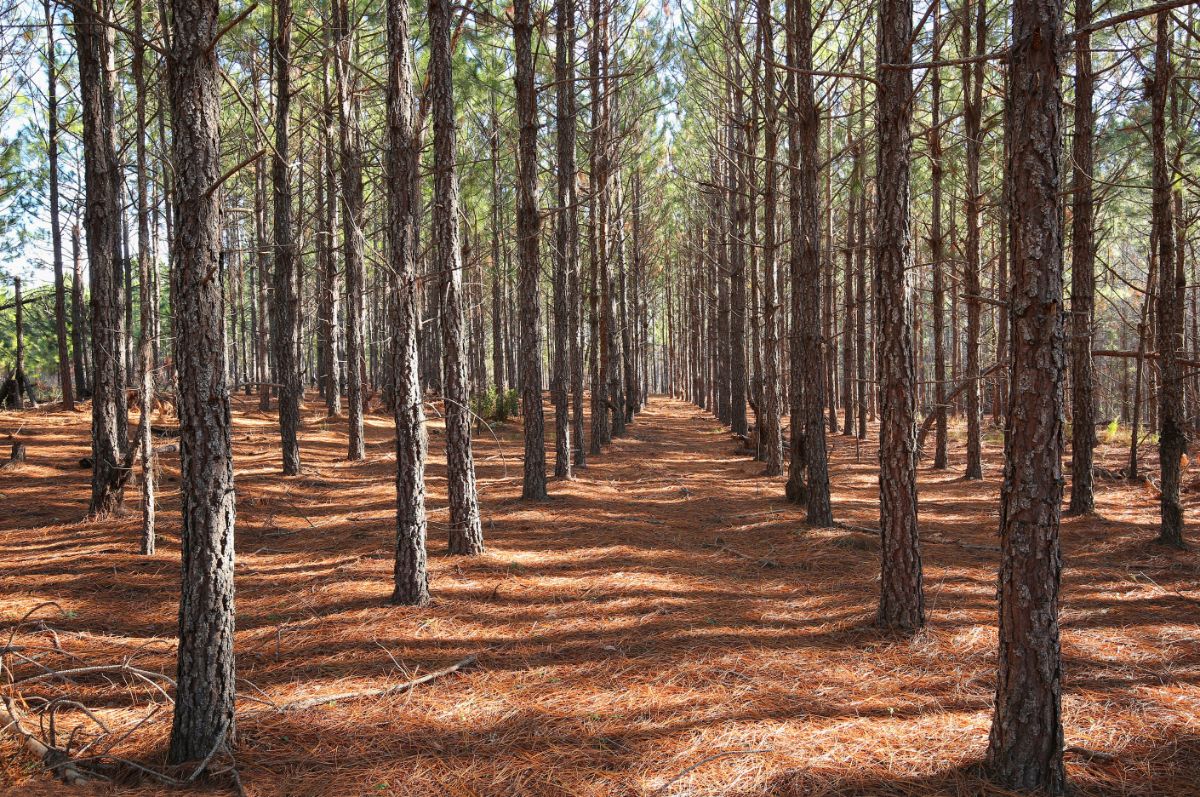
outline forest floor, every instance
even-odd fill
[[[1001,454],[998,433],[988,434],[984,481],[961,481],[964,447],[954,440],[949,472],[920,467],[921,527],[929,627],[911,640],[874,629],[879,543],[861,530],[806,528],[802,509],[784,502],[782,480],[769,477],[708,414],[682,401],[656,396],[628,430],[570,482],[551,481],[548,502],[520,501],[520,427],[514,422],[477,435],[476,450],[487,553],[472,559],[446,556],[445,474],[440,423],[431,421],[430,530],[431,608],[390,607],[394,511],[393,427],[386,415],[369,416],[367,461],[345,461],[345,421],[325,420],[312,397],[302,436],[304,473],[280,477],[275,418],[240,396],[235,402],[239,719],[233,754],[248,795],[998,795],[976,773],[987,739],[994,682],[996,537]],[[1063,520],[1064,720],[1069,776],[1079,795],[1198,795],[1200,785],[1200,554],[1168,551],[1154,545],[1158,501],[1145,485],[1100,480],[1097,516]],[[0,627],[10,627],[39,603],[45,624],[15,634],[22,648],[55,669],[126,662],[173,677],[178,585],[178,455],[164,456],[158,554],[139,557],[137,488],[130,489],[128,517],[86,523],[89,414],[51,410],[0,413],[0,428],[28,442],[28,461],[0,472]],[[85,757],[134,729],[112,752],[162,772],[171,715],[164,697],[137,680],[89,675],[67,681],[44,679],[17,687],[27,700],[65,696],[88,706],[113,732]],[[831,436],[834,517],[850,525],[877,526],[877,463],[872,444]],[[178,794],[143,775],[66,790],[8,736],[0,743],[0,791],[21,795]],[[472,655],[477,664],[402,693],[279,713],[267,704],[396,684]],[[60,746],[79,725],[74,750],[97,726],[66,705],[56,720]],[[192,786],[203,793],[230,793],[229,756],[219,755],[208,784]],[[1115,468],[1124,451],[1114,443],[1100,457]],[[19,678],[38,668],[8,656]],[[1186,494],[1191,519],[1200,511],[1196,493]]]

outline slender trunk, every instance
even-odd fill
[[[546,497],[544,422],[542,403],[542,366],[540,349],[541,313],[538,291],[540,273],[539,254],[539,223],[535,198],[536,184],[537,115],[533,65],[531,0],[517,0],[514,6],[515,82],[519,135],[517,169],[517,240],[519,260],[519,305],[521,317],[520,349],[524,435],[524,466],[522,498],[541,499]],[[556,414],[561,420],[555,423],[566,432],[566,405],[561,376],[556,359]],[[565,301],[560,281],[557,264],[555,281],[559,296]],[[559,462],[567,463],[566,449],[559,446]],[[561,335],[556,342],[562,344]]]
[[[1071,382],[1072,429],[1071,492],[1068,513],[1085,514],[1094,511],[1093,478],[1093,451],[1095,443],[1096,405],[1093,382],[1092,337],[1094,306],[1094,271],[1095,249],[1093,224],[1094,202],[1092,185],[1094,120],[1093,104],[1094,82],[1091,59],[1090,34],[1084,33],[1075,40],[1075,89],[1072,182]],[[1078,29],[1089,25],[1092,18],[1092,0],[1076,0],[1074,23]]]
[[[980,210],[979,167],[981,144],[983,61],[977,60],[962,66],[964,102],[964,133],[966,141],[966,232],[963,289],[966,294],[967,310],[966,341],[966,372],[965,409],[967,417],[967,444],[965,477],[970,480],[982,479],[980,388],[979,382],[980,316]],[[966,0],[963,7],[962,32],[962,50],[965,57],[972,56],[972,34],[971,1]],[[980,20],[977,30],[978,39],[975,43],[975,55],[982,55],[985,48],[983,20],[986,13],[986,0],[975,0],[974,8]]]
[[[575,0],[556,0],[556,52],[555,79],[557,83],[557,203],[559,207],[556,219],[554,273],[554,338],[556,343],[552,382],[552,390],[555,409],[555,476],[570,479],[573,461],[572,450],[574,429],[570,421],[570,385],[574,371],[573,364],[578,358],[578,346],[571,320],[572,306],[577,290],[577,278],[573,290],[571,282],[578,266],[577,238],[572,234],[576,228],[575,103],[574,66],[575,31]]]
[[[281,434],[281,451],[284,475],[298,475],[300,471],[300,452],[298,439],[301,393],[299,366],[297,359],[297,327],[299,299],[296,292],[296,276],[298,253],[294,238],[292,198],[290,179],[289,119],[292,75],[291,48],[292,0],[278,0],[276,11],[277,37],[273,48],[276,87],[275,108],[275,144],[272,162],[272,178],[274,201],[274,279],[272,302],[272,339],[276,379],[279,384],[278,414]]]
[[[352,62],[354,42],[350,22],[349,0],[337,0],[335,4],[337,51],[335,59],[339,114],[339,138],[341,161],[342,217],[346,294],[346,335],[348,434],[348,459],[352,461],[365,459],[363,372],[365,361],[363,347],[363,309],[364,263],[362,152],[356,73]]]
[[[770,0],[757,0],[757,12],[763,56],[763,122],[765,154],[763,189],[764,220],[762,254],[764,274],[763,287],[764,330],[763,343],[764,374],[761,434],[766,460],[765,474],[773,477],[782,473],[782,442],[780,426],[779,341],[778,301],[776,291],[777,134],[778,130],[774,43]]]
[[[76,408],[72,381],[71,364],[67,341],[67,321],[59,198],[58,135],[59,122],[57,97],[58,81],[55,48],[55,23],[50,0],[44,0],[43,6],[45,16],[47,39],[46,51],[47,71],[47,149],[49,172],[49,202],[55,295],[55,324],[60,383],[64,409],[72,411]]]
[[[150,416],[153,403],[154,381],[154,361],[152,339],[152,310],[151,269],[148,193],[148,177],[146,160],[145,131],[146,126],[144,69],[143,12],[141,0],[134,0],[134,36],[133,69],[136,95],[135,116],[139,285],[140,291],[139,336],[140,385],[139,390],[140,423],[138,428],[142,497],[142,525],[141,554],[152,555],[155,551],[155,463]]]
[[[1183,348],[1182,294],[1185,289],[1183,274],[1176,261],[1173,225],[1171,174],[1167,156],[1166,109],[1168,93],[1173,73],[1170,61],[1171,28],[1169,11],[1157,14],[1157,36],[1152,94],[1153,190],[1152,207],[1152,222],[1156,232],[1159,275],[1156,305],[1157,328],[1156,332],[1159,370],[1159,445],[1161,480],[1161,522],[1158,541],[1171,547],[1183,548],[1183,508],[1180,500],[1181,460],[1188,451],[1183,406],[1182,374],[1178,360]]]
[[[79,398],[86,398],[91,394],[85,361],[87,340],[86,329],[86,307],[83,296],[81,231],[77,222],[72,227],[72,259],[73,265],[71,295],[71,332],[72,366],[74,379],[75,395]]]
[[[324,202],[320,221],[323,231],[323,270],[321,274],[320,324],[322,363],[321,368],[327,413],[331,418],[341,414],[341,397],[339,345],[341,340],[339,318],[339,270],[335,253],[337,249],[337,196],[335,172],[334,127],[334,113],[329,91],[328,69],[322,81],[323,103],[322,147],[325,154],[325,160],[322,178],[319,182],[323,187]]]
[[[432,215],[434,258],[440,281],[443,370],[443,389],[446,425],[446,446],[450,515],[449,548],[452,554],[475,555],[483,552],[483,535],[480,521],[471,436],[471,422],[465,369],[463,287],[459,226],[459,189],[458,185],[455,110],[452,80],[450,28],[451,24],[450,0],[430,0],[428,10],[430,29],[430,86],[434,139],[434,197]]]
[[[393,360],[397,505],[393,603],[423,607],[429,602],[426,541],[427,529],[424,472],[426,453],[425,424],[417,348],[419,305],[415,236],[420,194],[418,180],[418,150],[413,120],[413,96],[408,0],[387,0],[388,71],[385,164],[386,176],[388,253],[391,259],[390,348]]]
[[[932,107],[929,139],[932,211],[930,237],[932,268],[932,312],[934,355],[935,407],[935,450],[933,464],[935,471],[947,468],[947,436],[945,325],[945,251],[942,227],[942,199],[943,176],[941,133],[941,78],[939,69],[933,69],[931,79]],[[933,60],[940,60],[940,4],[935,7],[933,32],[934,48]]]

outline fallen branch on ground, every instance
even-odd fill
[[[479,654],[472,654],[445,668],[428,673],[423,676],[395,686],[369,689],[307,698],[280,705],[277,710],[281,712],[298,711],[333,702],[371,697],[379,697],[402,693],[410,690],[417,686],[458,671],[474,664],[477,660]]]
[[[966,549],[987,552],[999,552],[999,547],[973,544],[941,537],[923,536],[921,541],[937,544],[955,545]],[[880,533],[879,529],[840,522],[834,522],[834,528],[868,534],[878,537]]]
[[[721,538],[717,538],[713,543],[703,543],[704,547],[712,548],[723,551],[732,555],[755,563],[763,567],[772,568],[781,566],[778,561],[764,557],[757,557],[744,553],[725,544]]]
[[[660,794],[664,792],[673,784],[694,770],[705,764],[718,759],[731,756],[740,755],[762,754],[774,752],[772,748],[757,749],[731,750],[710,755],[691,765],[680,772],[665,783],[655,793]]]
[[[21,723],[25,716],[12,699],[6,696],[0,696],[0,730],[9,731],[18,737],[23,747],[32,754],[40,758],[51,771],[69,785],[77,785],[85,783],[89,780],[64,751],[46,744],[30,732],[25,730]]]

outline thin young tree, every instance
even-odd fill
[[[1087,514],[1094,510],[1094,478],[1093,473],[1096,415],[1096,398],[1094,394],[1092,353],[1095,269],[1094,200],[1092,177],[1094,165],[1094,76],[1092,67],[1090,34],[1085,31],[1092,19],[1092,0],[1076,0],[1074,25],[1084,31],[1075,38],[1075,64],[1072,166],[1071,299],[1071,382],[1072,428],[1071,491],[1068,512],[1072,514]]]
[[[775,51],[770,0],[757,0],[756,10],[761,45],[763,77],[762,124],[764,139],[764,172],[762,192],[763,212],[762,254],[763,284],[763,395],[760,433],[765,455],[765,475],[772,476],[782,473],[782,440],[780,427],[779,334],[778,303],[776,285],[776,248],[778,117],[778,95],[775,72]]]
[[[419,195],[416,133],[414,129],[412,72],[408,0],[387,0],[388,66],[385,167],[386,171],[388,251],[392,262],[391,332],[397,471],[397,515],[393,603],[418,606],[429,603],[426,542],[427,532],[424,472],[426,454],[423,399],[419,376],[417,333],[419,302],[415,231]]]
[[[281,451],[284,475],[299,475],[301,465],[298,432],[300,421],[301,383],[297,350],[297,332],[299,300],[296,289],[296,274],[298,255],[294,232],[293,199],[289,173],[291,165],[289,129],[293,66],[291,52],[291,35],[293,16],[291,0],[277,0],[275,15],[277,27],[273,50],[275,78],[275,137],[271,174],[274,208],[273,228],[274,258],[271,337],[278,391],[278,413],[281,436]]]
[[[453,554],[474,555],[483,552],[483,536],[479,513],[471,434],[471,423],[465,364],[462,267],[459,228],[459,191],[456,161],[456,129],[450,37],[451,13],[449,0],[429,0],[428,11],[430,34],[429,90],[431,97],[434,146],[434,196],[432,212],[432,241],[440,279],[441,319],[448,482],[450,509],[449,549]]]
[[[1153,167],[1152,222],[1157,248],[1159,278],[1155,309],[1159,372],[1159,447],[1161,478],[1161,521],[1158,542],[1172,547],[1183,548],[1183,509],[1180,497],[1182,461],[1187,449],[1183,400],[1183,378],[1179,362],[1184,336],[1182,295],[1186,287],[1182,268],[1176,259],[1171,176],[1167,153],[1167,102],[1173,74],[1170,59],[1171,36],[1170,13],[1164,11],[1157,14],[1154,76],[1151,88]]]
[[[979,366],[981,309],[980,266],[981,253],[979,165],[982,140],[982,90],[984,61],[973,56],[983,56],[985,27],[981,24],[974,26],[978,36],[973,36],[972,10],[983,20],[986,14],[986,0],[964,0],[962,11],[962,51],[965,61],[962,66],[964,132],[966,151],[966,179],[965,188],[966,232],[963,282],[967,307],[966,341],[965,408],[967,419],[967,436],[965,478],[971,480],[982,479],[981,426]]]
[[[348,419],[348,459],[353,461],[365,459],[363,370],[364,363],[363,328],[364,252],[364,202],[362,168],[362,141],[357,73],[354,62],[354,40],[350,17],[350,0],[335,0],[334,9],[337,46],[335,62],[338,101],[339,137],[341,164],[341,213],[346,292],[346,319],[345,330],[347,363],[346,372]]]
[[[925,623],[921,555],[918,535],[915,442],[915,384],[910,273],[912,262],[910,231],[910,197],[912,92],[911,59],[913,17],[911,0],[881,0],[879,10],[878,62],[881,66],[877,89],[876,246],[875,301],[880,429],[879,434],[881,545],[881,594],[877,620],[883,627],[906,631],[920,628]]]
[[[141,554],[152,555],[156,547],[155,512],[155,464],[150,417],[153,403],[154,383],[152,264],[150,245],[147,156],[145,137],[146,122],[145,47],[143,35],[143,6],[141,0],[135,0],[133,7],[134,27],[132,68],[135,85],[135,151],[136,155],[138,252],[140,298],[139,321],[139,353],[140,381],[138,389],[140,416],[138,435],[140,459],[142,502],[142,525]]]
[[[934,470],[941,470],[947,467],[948,422],[946,401],[945,304],[945,244],[942,225],[943,181],[944,176],[941,109],[941,70],[935,67],[931,72],[931,120],[928,134],[931,180],[931,220],[929,238],[932,267],[932,324],[934,355],[935,433]],[[939,61],[941,56],[941,0],[936,0],[933,13],[933,61]]]
[[[556,217],[553,290],[554,296],[554,331],[555,341],[552,388],[555,411],[555,477],[571,478],[574,447],[578,447],[575,425],[570,417],[570,390],[573,380],[573,363],[580,353],[572,320],[573,304],[577,301],[578,235],[576,197],[576,142],[574,66],[575,30],[575,0],[556,0],[556,41],[555,66],[557,126],[557,213]]]
[[[1013,249],[1009,314],[1011,353],[1004,473],[1000,504],[999,641],[997,685],[987,759],[989,776],[1004,788],[1061,793],[1065,790],[1061,712],[1061,658],[1058,621],[1058,597],[1061,569],[1059,530],[1063,481],[1061,460],[1064,432],[1064,360],[1062,235],[1059,204],[1062,106],[1061,75],[1063,41],[1060,35],[1064,0],[1014,0],[1009,64],[1008,123],[1011,127],[1011,145],[1006,172],[1011,187],[1010,234]]]
[[[522,498],[539,499],[546,497],[544,426],[541,389],[542,377],[540,334],[541,318],[538,285],[540,276],[539,255],[539,223],[536,204],[537,111],[532,48],[532,0],[515,0],[513,26],[514,31],[516,108],[518,121],[517,198],[517,241],[519,264],[519,309],[521,320],[520,349],[524,449]],[[566,404],[564,395],[561,406],[556,397],[556,427],[566,434]],[[555,284],[562,295],[560,276],[556,265]],[[556,367],[558,389],[563,388],[561,371]],[[559,454],[559,461],[565,463],[567,456],[564,448]],[[564,338],[560,335],[557,339],[558,348],[563,348]]]
[[[189,166],[176,170],[174,189],[176,208],[172,298],[177,336],[187,344],[176,347],[179,388],[181,494],[182,508],[181,547],[182,561],[177,684],[169,757],[171,763],[208,759],[223,744],[232,744],[234,731],[235,672],[234,655],[234,528],[235,518],[230,405],[225,363],[224,307],[220,280],[212,279],[220,267],[220,95],[219,70],[215,51],[219,0],[171,0],[172,41],[168,69],[173,125],[172,162]]]
[[[51,246],[54,277],[55,305],[55,328],[60,382],[64,409],[72,412],[75,408],[75,394],[73,389],[70,353],[68,348],[67,317],[62,246],[62,231],[59,194],[59,144],[58,77],[55,36],[55,19],[50,0],[44,0],[43,6],[46,30],[47,159],[49,176],[48,197],[51,227]]]

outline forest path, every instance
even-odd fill
[[[367,416],[368,460],[345,461],[345,420],[326,419],[311,399],[302,432],[303,475],[279,477],[276,419],[241,396],[235,400],[238,625],[236,645],[242,693],[236,760],[249,795],[623,795],[990,794],[969,768],[986,746],[995,657],[995,518],[999,471],[998,447],[987,441],[984,482],[958,481],[962,445],[951,445],[952,473],[919,468],[929,629],[909,640],[882,634],[872,626],[877,594],[878,542],[868,533],[806,527],[803,509],[783,500],[783,479],[770,477],[709,414],[681,400],[656,395],[634,423],[571,481],[551,480],[549,501],[520,501],[521,426],[508,422],[475,437],[487,552],[476,558],[446,556],[445,475],[440,421],[430,420],[429,537],[432,606],[418,610],[389,606],[395,502],[392,422],[384,414]],[[1105,483],[1099,497],[1106,520],[1073,517],[1063,525],[1067,743],[1118,755],[1114,762],[1071,760],[1071,776],[1084,794],[1171,793],[1174,783],[1200,781],[1200,655],[1192,594],[1200,567],[1196,553],[1172,554],[1151,545],[1154,500],[1139,489]],[[20,418],[32,440],[29,462],[8,473],[4,495],[19,526],[5,528],[0,553],[0,615],[11,621],[41,601],[56,600],[69,614],[52,618],[65,647],[88,663],[114,663],[133,655],[137,666],[173,674],[179,569],[177,457],[164,457],[159,554],[136,555],[138,513],[103,523],[78,523],[86,504],[87,413],[42,412]],[[872,445],[831,436],[834,517],[863,526],[877,524],[876,458]],[[478,665],[402,695],[349,701],[287,714],[264,711],[261,698],[276,702],[390,685],[477,653]],[[99,679],[66,690],[122,728],[145,716],[145,706],[129,711],[124,692]],[[155,720],[120,749],[127,758],[161,763],[170,723]],[[24,759],[0,743],[0,775],[54,791],[54,784],[2,763]],[[178,794],[145,782],[120,794]]]

